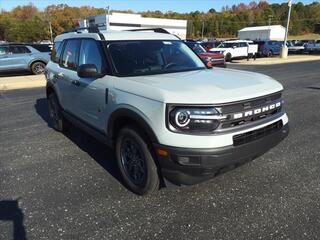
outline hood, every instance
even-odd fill
[[[282,85],[268,76],[256,73],[227,69],[214,68],[212,69],[175,73],[119,78],[115,83],[115,88],[119,90],[127,92],[147,98],[166,103],[195,104],[218,104],[239,101],[271,94],[283,90]]]
[[[198,55],[203,58],[209,57],[215,59],[225,58],[224,57],[224,55],[220,53],[216,52],[218,53],[212,52],[207,52],[205,53],[199,53]]]
[[[228,50],[230,50],[230,48],[213,48],[209,50],[211,51],[209,52],[224,52]]]

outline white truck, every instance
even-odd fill
[[[227,62],[229,62],[233,59],[238,58],[247,58],[256,56],[256,55],[258,51],[258,45],[253,42],[254,41],[244,40],[234,40],[232,41],[226,41],[222,43],[216,48],[213,48],[209,50],[212,52],[216,52],[223,53]]]

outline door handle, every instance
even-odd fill
[[[80,81],[76,80],[73,80],[71,83],[74,85],[78,87],[79,85],[80,87]]]
[[[62,73],[57,73],[59,74],[55,74],[54,77],[55,80],[60,80],[64,78],[64,74]]]

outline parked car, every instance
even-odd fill
[[[44,73],[44,69],[50,58],[50,52],[41,52],[31,45],[25,44],[0,44],[0,72],[15,71],[30,71],[34,74],[40,74]]]
[[[258,45],[253,42],[254,41],[246,40],[235,40],[231,41],[226,41],[222,43],[216,48],[214,48],[210,49],[210,52],[223,52],[225,59],[227,62],[233,60],[231,59],[239,58],[237,59],[244,58],[248,58],[256,55],[258,51]]]
[[[258,44],[258,55],[261,56],[265,56],[270,57],[274,55],[279,55],[282,47],[283,46],[283,42],[279,41],[259,41],[255,42]]]
[[[320,40],[314,40],[316,41],[311,41],[306,44],[305,47],[306,51],[311,52],[313,52],[320,51]]]
[[[207,51],[210,51],[210,49],[215,48],[222,43],[220,42],[222,41],[208,41],[206,42],[202,42],[200,43],[203,48]]]
[[[305,51],[305,44],[301,42],[296,41],[298,42],[287,41],[289,42],[287,42],[288,52],[291,53],[301,53]]]
[[[221,53],[207,52],[202,46],[202,45],[196,42],[190,41],[186,41],[185,43],[202,59],[204,63],[208,66],[226,67],[225,60],[224,56],[222,52]]]
[[[170,34],[149,32],[111,31],[101,31],[88,29],[90,31],[77,30],[59,35],[55,39],[54,48],[45,73],[47,81],[46,93],[52,125],[57,131],[66,131],[71,123],[81,128],[115,150],[115,158],[125,184],[134,192],[141,195],[149,194],[158,190],[161,184],[173,183],[179,185],[190,185],[212,178],[216,173],[230,165],[236,166],[263,154],[283,140],[289,133],[288,117],[283,107],[282,85],[268,76],[256,73],[220,68],[209,70],[194,52],[176,36]],[[105,156],[107,161],[112,159]]]

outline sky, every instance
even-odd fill
[[[99,8],[104,8],[109,5],[111,10],[126,10],[130,9],[136,12],[140,11],[155,10],[159,10],[164,12],[169,11],[175,11],[180,13],[194,11],[207,11],[211,8],[215,8],[219,12],[223,6],[227,5],[232,6],[233,4],[244,3],[248,3],[253,0],[63,0],[0,0],[0,9],[9,10],[19,5],[26,5],[31,3],[37,7],[42,10],[48,5],[64,3],[70,6],[93,6]],[[320,0],[293,0],[293,2],[302,2],[306,4],[317,1],[319,2]],[[267,3],[280,3],[287,2],[287,0],[268,0]]]

